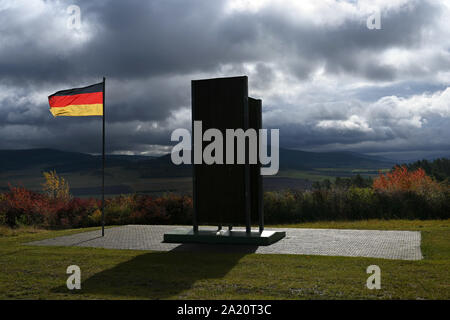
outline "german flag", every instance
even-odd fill
[[[103,116],[103,108],[104,82],[85,87],[59,91],[49,96],[50,112],[55,116]]]

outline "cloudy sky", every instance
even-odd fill
[[[280,146],[304,150],[319,151],[347,150],[382,155],[397,159],[407,159],[450,154],[450,1],[379,0],[373,1],[218,0],[142,0],[120,1],[104,0],[88,1],[0,0],[0,149],[13,149],[45,147],[94,153],[101,151],[101,123],[99,117],[79,118],[53,118],[49,111],[47,96],[55,91],[100,82],[103,76],[107,76],[107,152],[114,153],[155,154],[170,151],[170,133],[176,128],[190,128],[190,80],[213,77],[249,75],[249,95],[263,99],[263,125],[269,128],[280,128]],[[376,12],[380,13],[381,29],[368,29],[366,20]],[[77,5],[81,10],[81,25],[74,29],[74,11],[68,10],[69,5]]]

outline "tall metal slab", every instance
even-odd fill
[[[246,164],[236,164],[236,151],[234,164],[194,164],[194,177],[193,182],[194,204],[195,223],[209,225],[246,225],[246,217],[250,212],[250,166]],[[239,77],[198,80],[192,81],[192,121],[202,121],[202,132],[214,128],[220,130],[225,140],[226,129],[241,129],[246,130],[249,126],[248,81],[247,76]],[[195,150],[197,141],[193,139],[193,150]],[[202,151],[206,145],[210,142],[202,142]],[[226,159],[226,149],[222,158]]]
[[[261,164],[258,160],[258,164],[250,164],[250,200],[251,224],[258,223],[260,231],[262,231],[264,227],[263,206],[263,189],[261,171]],[[249,127],[254,129],[258,133],[260,129],[262,129],[262,101],[259,99],[255,99],[248,97],[249,105]],[[259,134],[258,134],[257,145],[255,148],[258,155],[259,153]]]
[[[193,170],[193,198],[194,204],[193,229],[181,228],[164,234],[164,241],[171,243],[191,243],[269,245],[285,237],[285,231],[264,231],[263,206],[263,195],[261,171],[261,165],[257,156],[256,163],[249,163],[250,148],[259,156],[259,129],[262,129],[262,101],[248,97],[248,80],[246,76],[239,77],[196,80],[192,81],[192,130],[193,134],[192,147],[194,157]],[[203,162],[203,150],[213,141],[203,141],[203,133],[210,129],[218,129],[221,133],[224,147],[227,139],[226,129],[241,129],[245,132],[249,129],[253,129],[257,132],[255,144],[250,144],[247,137],[245,144],[245,164],[237,164],[237,140],[234,141],[234,159],[233,164],[227,163],[227,149],[223,148],[223,156],[217,158],[224,163],[207,164]],[[214,225],[219,227],[220,233],[210,228],[199,230],[199,225]],[[196,131],[194,123],[198,121],[202,124],[201,132]],[[251,226],[257,224],[260,231],[252,231]],[[245,225],[245,231],[231,228]],[[222,226],[229,226],[228,231],[222,230]]]

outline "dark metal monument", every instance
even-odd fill
[[[285,236],[285,232],[264,231],[262,178],[260,173],[261,163],[249,164],[249,143],[247,138],[245,146],[245,164],[237,164],[237,146],[234,142],[234,164],[226,164],[226,147],[223,151],[223,164],[193,164],[193,202],[194,208],[192,229],[178,229],[164,235],[164,242],[230,243],[241,244],[268,245],[277,241]],[[246,76],[238,77],[197,80],[192,81],[192,133],[194,133],[194,121],[202,121],[202,134],[209,129],[218,129],[222,134],[225,146],[226,129],[241,129],[245,130],[252,128],[257,131],[262,128],[262,101],[248,97],[248,80]],[[192,151],[201,144],[201,150],[210,143],[192,138]],[[218,226],[218,230],[200,230],[199,225]],[[233,226],[245,226],[245,231],[234,231]],[[252,225],[258,225],[258,231],[252,231]],[[222,230],[226,226],[228,230]]]

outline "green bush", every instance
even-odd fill
[[[340,188],[322,189],[299,192],[286,191],[278,192],[266,192],[264,196],[264,210],[266,223],[292,223],[309,221],[334,220],[387,219],[449,219],[450,207],[450,195],[448,189],[444,189],[438,192],[428,193],[421,193],[409,191],[384,192],[376,191],[370,188],[351,187],[347,189]]]

